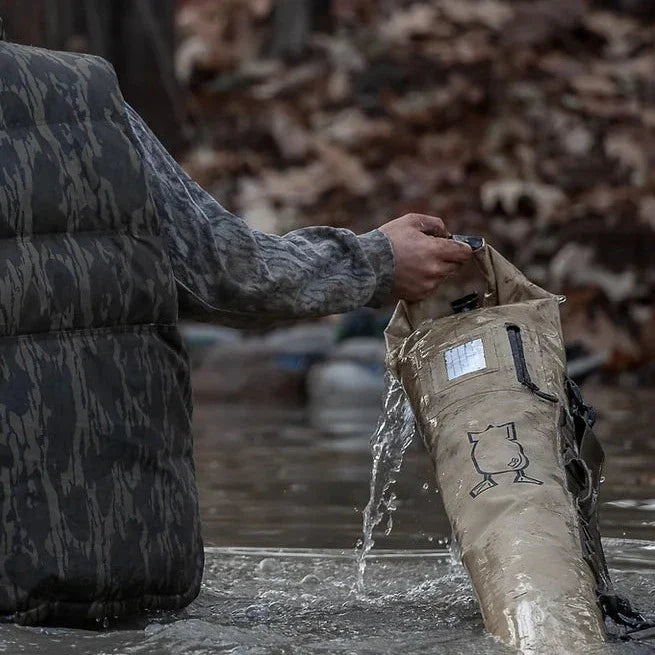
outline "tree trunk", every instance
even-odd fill
[[[278,0],[274,13],[274,18],[272,52],[274,56],[297,58],[303,53],[311,30],[311,9],[309,0]]]
[[[115,67],[126,100],[141,114],[169,149],[177,152],[184,144],[182,111],[173,66],[175,0],[58,0],[54,2],[47,0],[0,0],[0,14],[4,18],[8,40],[54,49],[83,50],[108,58]]]
[[[12,0],[0,0],[0,13],[3,17],[7,38],[13,41],[29,44],[44,45],[45,29],[45,10],[46,0],[23,0],[19,2]]]
[[[109,57],[113,61],[127,101],[145,118],[153,130],[173,152],[181,150],[185,142],[183,131],[184,119],[179,90],[174,71],[174,20],[175,0],[112,0],[111,5],[114,10],[112,34]],[[103,0],[93,0],[99,4],[110,4]]]

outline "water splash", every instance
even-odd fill
[[[363,514],[363,539],[358,543],[359,548],[357,557],[358,569],[356,591],[363,594],[366,565],[366,558],[374,545],[373,532],[386,516],[387,520],[385,535],[389,535],[393,526],[392,515],[396,508],[396,497],[392,487],[401,468],[405,452],[415,437],[416,431],[415,419],[404,390],[400,384],[388,371],[385,376],[385,390],[383,408],[377,427],[371,438],[371,447],[373,458],[370,486],[370,497]]]

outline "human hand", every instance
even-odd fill
[[[448,239],[449,234],[442,219],[428,215],[416,214],[409,214],[385,224],[379,228],[390,240],[394,254],[395,268],[393,294],[397,300],[418,301],[430,295],[444,279],[459,269],[472,256],[472,250],[468,245]]]

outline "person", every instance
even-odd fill
[[[23,624],[75,622],[185,607],[198,593],[202,576],[203,554],[192,451],[191,400],[188,360],[176,326],[179,319],[189,317],[245,328],[380,305],[394,299],[419,300],[470,257],[470,248],[451,240],[440,218],[410,213],[360,237],[345,229],[310,227],[279,236],[253,231],[186,176],[137,115],[124,103],[111,65],[93,56],[55,52],[0,42],[0,100],[0,227],[1,231],[0,294],[2,369],[0,388],[0,619]]]

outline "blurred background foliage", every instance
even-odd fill
[[[655,265],[655,2],[651,0],[276,0],[0,0],[9,39],[57,48],[96,52],[113,60],[127,97],[195,179],[257,229],[280,232],[311,224],[329,224],[364,231],[411,210],[443,216],[458,233],[481,233],[538,283],[567,295],[563,322],[568,342],[601,359],[605,376],[635,385],[655,382]]]

